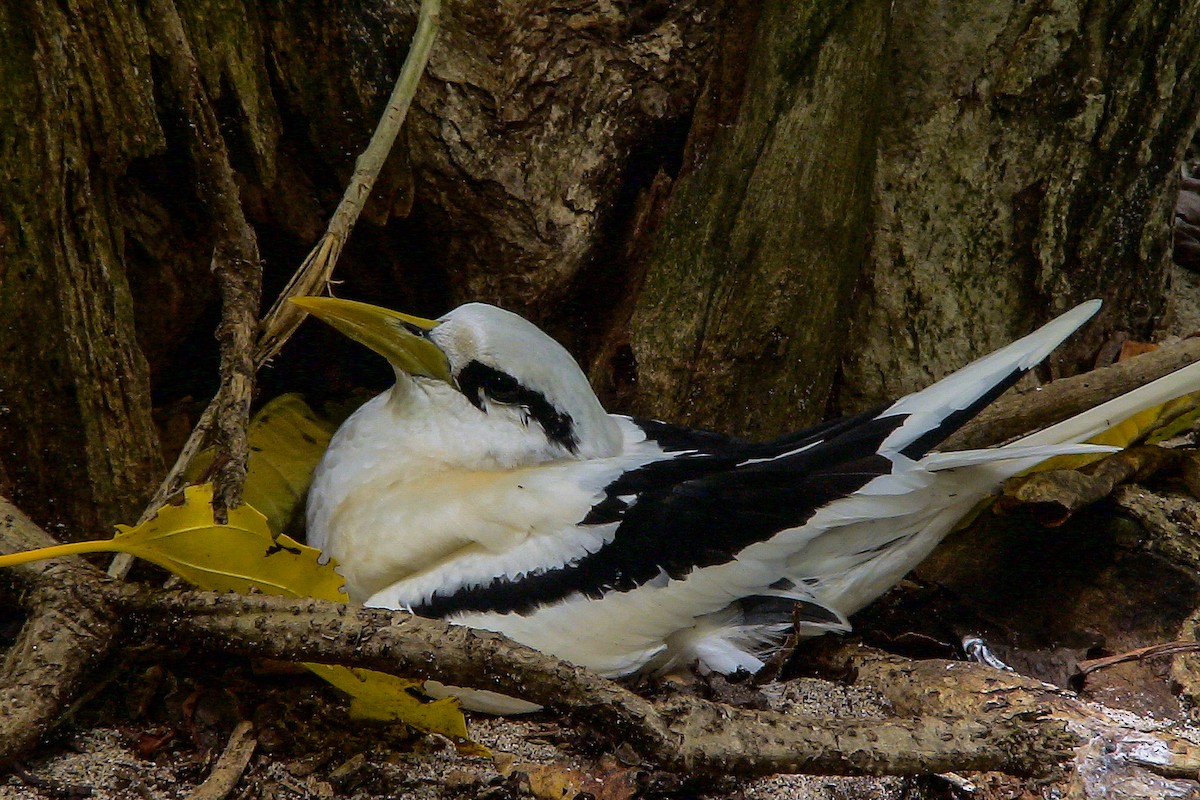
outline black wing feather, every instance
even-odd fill
[[[465,587],[443,597],[437,596],[413,611],[422,615],[439,617],[461,612],[527,613],[578,592],[595,599],[610,591],[630,591],[665,573],[676,580],[699,568],[727,562],[741,550],[782,530],[799,526],[830,502],[851,495],[873,478],[891,471],[891,462],[877,452],[883,440],[903,422],[905,416],[877,417],[871,412],[764,443],[752,443],[654,422],[636,421],[664,449],[682,455],[651,463],[618,477],[606,490],[606,499],[593,508],[581,524],[619,523],[612,542],[566,566],[518,577],[499,577],[485,585]],[[775,457],[807,445],[807,449],[779,458]],[[775,459],[746,464],[751,459]],[[633,495],[632,504],[620,499]]]

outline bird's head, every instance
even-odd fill
[[[483,436],[511,437],[515,432],[521,436],[543,439],[549,451],[585,458],[613,455],[620,449],[621,432],[595,396],[582,370],[566,349],[527,320],[508,311],[482,303],[464,304],[434,321],[363,303],[328,297],[298,297],[292,302],[388,359],[397,374],[398,383],[407,379],[427,389],[445,405],[444,412],[466,417]]]

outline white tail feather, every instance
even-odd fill
[[[921,460],[921,467],[930,472],[934,472],[1007,460],[1028,459],[1039,461],[1058,456],[1108,454],[1120,451],[1123,448],[1104,445],[1086,444],[1061,444],[1026,446],[1019,442],[1000,448],[982,449],[931,453]]]
[[[1012,446],[1030,446],[1084,441],[1118,424],[1134,415],[1182,396],[1200,390],[1200,362],[1197,362],[1059,423],[1014,442]]]
[[[884,451],[898,452],[927,432],[935,428],[954,412],[970,407],[1010,375],[1033,368],[1048,356],[1063,341],[1095,314],[1101,306],[1101,300],[1093,300],[1079,305],[1033,332],[945,377],[929,387],[900,399],[879,416],[884,417],[905,414],[911,415],[883,444]]]

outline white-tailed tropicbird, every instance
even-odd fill
[[[352,301],[307,296],[295,303],[388,359],[397,373],[395,386],[362,406],[338,429],[314,475],[307,507],[308,542],[338,560],[351,600],[490,630],[611,677],[690,664],[715,672],[757,671],[767,650],[798,620],[802,636],[849,629],[848,617],[895,584],[1003,480],[1053,455],[1112,450],[1079,443],[1131,415],[1200,387],[1199,363],[1002,448],[932,453],[932,449],[1039,362],[1099,309],[1099,300],[1080,305],[1026,337],[889,406],[761,443],[605,412],[576,362],[563,347],[521,316],[474,302],[431,321]],[[488,710],[521,710],[521,706],[479,696],[467,702]]]

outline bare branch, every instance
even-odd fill
[[[1190,364],[1200,359],[1200,338],[1191,338],[1115,364],[1078,375],[1060,379],[1027,392],[1010,392],[994,402],[940,446],[941,450],[961,450],[992,446],[1048,426],[1121,395]]]
[[[248,655],[350,665],[518,695],[565,713],[580,723],[631,744],[650,762],[690,775],[736,774],[746,776],[790,772],[814,774],[920,774],[956,770],[1002,770],[1018,774],[1044,774],[1069,755],[1073,740],[1061,723],[1043,720],[1035,704],[988,708],[982,702],[969,714],[878,720],[818,719],[744,710],[685,696],[654,703],[586,670],[516,644],[502,636],[386,610],[359,608],[324,601],[192,592],[164,592],[126,587],[116,600],[137,631],[163,641],[184,642]]]
[[[167,86],[176,96],[191,133],[187,141],[189,153],[197,169],[199,195],[211,215],[216,238],[211,267],[221,287],[223,314],[216,334],[221,347],[221,388],[212,402],[216,407],[214,432],[216,444],[214,513],[219,523],[224,521],[227,510],[240,504],[249,451],[246,434],[256,369],[253,354],[261,291],[262,268],[256,236],[245,217],[224,137],[200,75],[200,70],[173,0],[151,0],[148,18],[166,47]]]
[[[1110,495],[1117,485],[1146,478],[1171,464],[1178,464],[1188,451],[1166,449],[1155,446],[1137,446],[1120,451],[1082,468],[1053,470],[1010,478],[1004,483],[1001,495],[996,499],[995,508],[1000,513],[1021,508],[1035,511],[1036,517],[1043,525],[1054,526],[1064,522],[1077,511]]]

